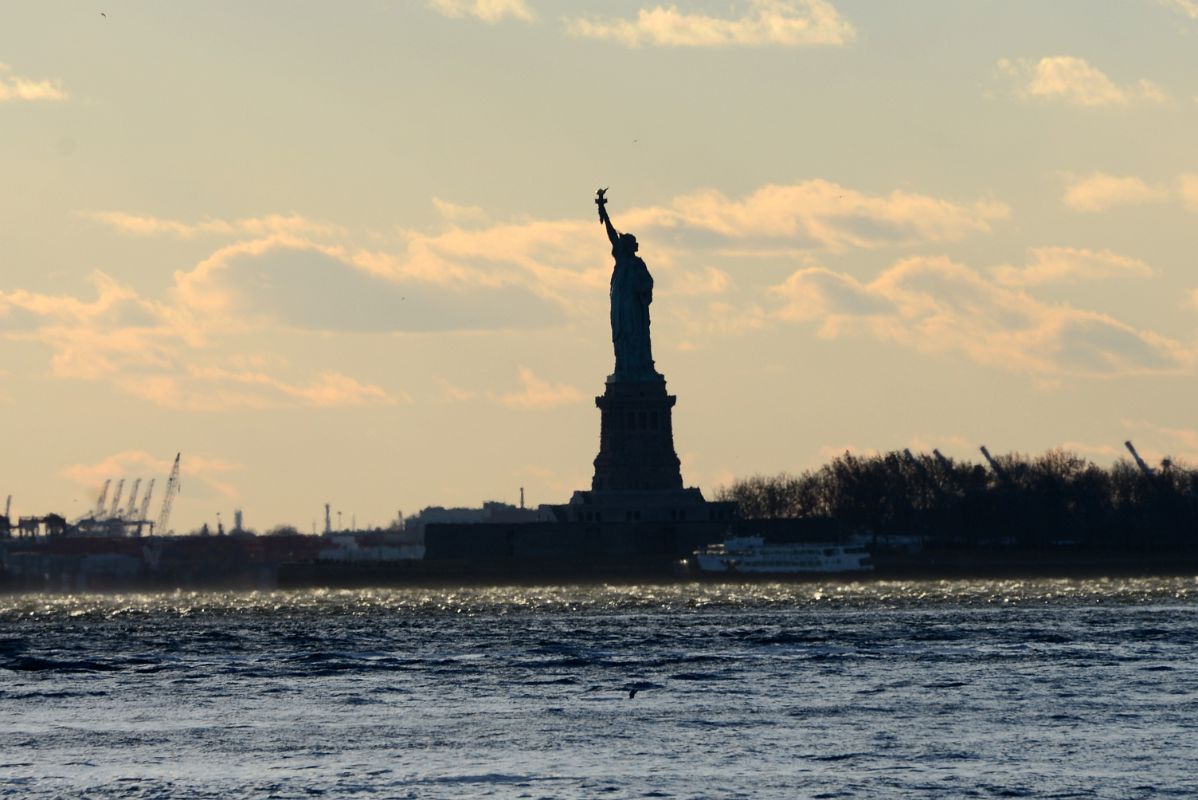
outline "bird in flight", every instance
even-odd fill
[[[100,12],[99,12],[102,17],[106,19],[107,17],[106,13],[102,11]]]

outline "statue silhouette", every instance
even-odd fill
[[[649,305],[652,301],[653,280],[644,261],[637,254],[639,247],[635,237],[631,234],[618,232],[613,226],[606,209],[606,189],[599,189],[595,201],[598,207],[600,220],[604,223],[611,245],[615,264],[611,279],[610,290],[612,340],[615,353],[615,370],[609,381],[646,381],[663,379],[655,370],[651,350]]]

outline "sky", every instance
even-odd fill
[[[182,532],[244,510],[247,527],[319,526],[326,501],[347,525],[382,525],[426,506],[504,502],[559,503],[589,485],[598,444],[598,396],[613,365],[606,297],[613,259],[592,200],[605,186],[615,227],[635,234],[656,283],[651,313],[656,365],[678,398],[673,425],[685,483],[711,494],[737,477],[816,468],[840,453],[913,448],[979,461],[978,449],[1035,454],[1060,446],[1109,465],[1131,438],[1147,458],[1198,461],[1198,1],[740,0],[557,2],[546,0],[370,0],[338,6],[302,0],[186,3],[45,1],[6,7],[0,53],[0,497],[13,494],[13,514],[86,513],[106,479],[157,478],[159,494],[176,451],[184,471],[170,526]]]

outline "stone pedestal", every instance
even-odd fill
[[[662,491],[675,491],[683,488],[679,461],[674,448],[672,428],[672,410],[677,398],[666,392],[664,379],[653,381],[615,381],[607,383],[604,395],[596,398],[596,404],[601,411],[600,450],[594,461],[595,471],[591,487],[593,492]]]

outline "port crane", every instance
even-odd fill
[[[151,500],[156,479],[151,478],[144,496],[143,496],[137,519],[139,536],[141,531],[142,526],[146,524]]]
[[[108,514],[109,518],[117,518],[125,482],[125,479],[121,477],[118,481]]]
[[[909,448],[904,448],[902,452],[905,459],[920,475],[925,481],[929,481],[930,477],[927,469],[923,462],[915,457],[912,453]]]
[[[106,500],[111,483],[111,479],[107,479],[105,482],[96,504],[93,515],[94,518],[99,518],[103,516],[106,505]]]
[[[167,527],[170,515],[174,497],[180,490],[179,483],[180,461],[181,453],[177,453],[168,480],[162,507],[158,519],[156,527],[160,535],[165,535],[169,532]]]
[[[1007,477],[1006,472],[991,454],[985,445],[981,445],[980,451],[998,478],[1006,483]]]
[[[1143,460],[1130,440],[1126,440],[1124,444],[1127,450],[1129,451],[1138,467],[1145,476],[1152,479],[1155,475],[1154,470]]]
[[[134,513],[136,509],[136,502],[142,479],[139,477],[134,481],[125,511],[123,516],[130,520],[134,519]]]

